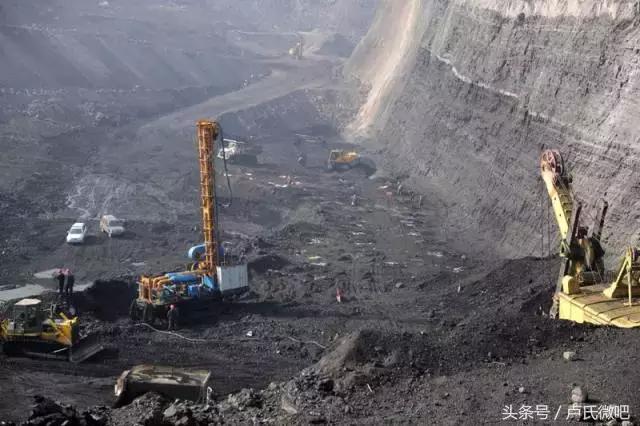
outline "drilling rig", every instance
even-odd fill
[[[582,204],[576,200],[572,187],[572,178],[559,151],[555,150],[547,150],[542,153],[540,162],[541,174],[549,196],[561,236],[560,254],[562,261],[550,316],[580,323],[588,323],[628,328],[640,327],[640,306],[637,299],[640,295],[640,250],[635,247],[628,247],[620,262],[618,269],[614,274],[606,273],[604,265],[604,251],[600,242],[608,205],[605,201],[595,218],[591,231],[581,223]]]
[[[201,119],[197,124],[197,133],[200,179],[200,197],[203,237],[203,243],[192,247],[188,251],[188,256],[193,262],[187,271],[165,273],[157,276],[141,276],[138,282],[138,297],[132,302],[130,313],[132,319],[152,323],[156,319],[165,319],[167,311],[172,304],[180,308],[181,315],[189,316],[194,311],[208,310],[211,306],[211,302],[219,300],[226,295],[245,291],[248,287],[247,264],[236,265],[226,264],[223,260],[222,247],[219,243],[219,231],[218,227],[215,178],[215,142],[221,132],[219,123]]]

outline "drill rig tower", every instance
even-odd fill
[[[138,297],[132,303],[130,312],[132,319],[152,322],[157,318],[165,318],[169,305],[176,305],[181,308],[181,314],[189,315],[192,311],[211,309],[211,301],[220,299],[227,294],[241,292],[248,288],[247,268],[245,264],[239,265],[231,265],[221,262],[218,226],[215,181],[215,142],[220,133],[219,123],[201,119],[197,124],[198,151],[200,182],[200,197],[203,237],[203,243],[190,248],[187,256],[194,262],[188,271],[172,272],[156,276],[142,276],[138,282]]]
[[[204,260],[200,261],[196,266],[198,270],[202,271],[203,279],[213,281],[215,277],[218,264],[218,255],[216,209],[215,188],[215,172],[214,167],[215,149],[214,145],[219,133],[218,123],[202,120],[197,123],[200,172],[201,202],[204,242]],[[199,251],[196,249],[189,252],[193,252],[190,257],[194,257]]]

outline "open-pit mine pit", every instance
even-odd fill
[[[0,4],[0,361],[0,425],[449,424],[585,422],[629,426],[640,416],[636,367],[640,339],[639,168],[640,9],[635,1],[569,0],[515,2],[498,0],[247,0],[29,1],[7,0]]]

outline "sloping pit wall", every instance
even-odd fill
[[[604,196],[611,204],[604,234],[609,254],[617,257],[627,244],[636,243],[640,234],[640,188],[639,99],[640,22],[636,2],[593,0],[536,0],[525,2],[487,0],[419,1],[419,20],[409,38],[420,37],[419,42],[405,45],[410,47],[393,81],[387,82],[383,91],[389,104],[367,119],[373,131],[367,142],[372,148],[383,149],[387,170],[409,173],[411,186],[438,193],[448,207],[448,226],[463,231],[483,249],[491,248],[509,257],[541,253],[541,234],[548,234],[547,202],[538,169],[540,151],[545,147],[561,149],[573,173],[575,192],[585,203],[585,219],[588,226],[595,215],[593,204]],[[379,61],[382,68],[390,55],[375,42],[379,28],[403,28],[408,12],[379,15],[346,69],[373,93],[376,88],[376,76],[366,72]],[[552,236],[557,233],[552,214],[549,223]]]

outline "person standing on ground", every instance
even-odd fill
[[[168,326],[168,330],[176,330],[177,328],[178,320],[179,312],[178,314],[178,309],[175,305],[171,305],[169,311],[167,312]]]
[[[306,167],[306,155],[303,153],[302,153],[298,156],[297,160],[298,164],[303,167]]]
[[[63,272],[63,269],[58,269],[58,270],[54,276],[54,279],[58,282],[58,286],[59,296],[63,296],[64,292],[65,276]]]
[[[66,277],[64,289],[67,297],[71,297],[73,293],[73,287],[75,282],[75,278],[72,272],[68,269],[66,269]]]

